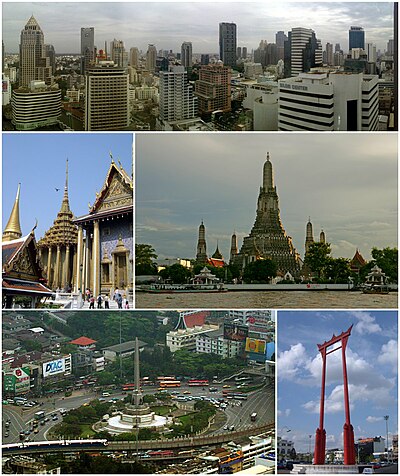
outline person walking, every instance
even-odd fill
[[[102,297],[100,293],[99,296],[97,298],[97,309],[102,309]]]
[[[123,299],[121,294],[118,294],[116,300],[118,305],[118,309],[122,309],[123,307],[122,308]]]
[[[104,297],[104,305],[105,307],[103,308],[108,309],[109,309],[109,298],[107,294]]]
[[[89,301],[90,302],[89,309],[94,309],[95,300],[94,296],[90,296]]]

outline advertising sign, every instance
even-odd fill
[[[16,368],[4,375],[4,391],[8,393],[12,393],[17,395],[25,393],[30,390],[30,368],[26,367],[22,368]]]
[[[43,377],[47,377],[63,373],[67,374],[65,375],[71,374],[71,354],[58,359],[48,362],[43,363]]]
[[[263,340],[251,338],[247,338],[246,340],[246,344],[245,351],[248,352],[256,353],[264,355],[266,351],[266,342]]]
[[[232,323],[224,323],[224,339],[226,339],[234,341],[240,341],[245,342],[248,334],[248,327],[243,325],[239,325]]]

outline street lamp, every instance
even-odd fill
[[[386,436],[387,454],[387,462],[389,462],[389,447],[388,430],[388,423],[389,415],[385,415],[384,417],[386,424]]]
[[[291,429],[289,427],[285,426],[283,426],[279,431],[281,435],[280,438],[282,441],[282,436],[283,430],[287,429],[286,430],[286,434],[287,433],[291,432]],[[278,439],[279,441],[279,438]],[[279,448],[278,449],[279,451]]]

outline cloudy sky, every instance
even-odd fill
[[[397,139],[395,134],[366,134],[362,133],[308,134],[259,133],[247,134],[230,133],[204,134],[173,133],[156,135],[142,134],[136,136],[136,197],[137,201],[136,230],[136,242],[153,244],[160,257],[191,258],[195,257],[199,223],[203,218],[206,229],[207,250],[210,255],[215,251],[218,239],[220,249],[225,257],[229,256],[231,234],[236,230],[240,245],[244,236],[248,235],[254,223],[259,189],[262,183],[262,171],[267,151],[270,152],[280,204],[281,218],[287,234],[293,238],[295,247],[303,256],[306,224],[310,215],[314,230],[314,237],[318,240],[321,229],[325,231],[327,239],[332,245],[333,255],[351,258],[357,247],[367,260],[373,247],[397,246]]]
[[[28,234],[38,219],[38,226],[35,233],[37,239],[43,236],[45,231],[52,225],[61,206],[65,182],[66,158],[69,162],[69,199],[70,207],[75,216],[81,216],[88,213],[88,203],[94,204],[95,194],[101,190],[111,162],[110,151],[116,163],[119,159],[125,169],[130,175],[132,168],[132,134],[108,133],[62,133],[29,133],[17,134],[11,133],[2,135],[2,154],[3,158],[2,171],[2,210],[3,230],[6,225],[15,199],[18,183],[21,182],[20,209],[20,219],[23,236]]]
[[[278,313],[278,435],[294,441],[296,451],[308,452],[311,434],[311,451],[314,447],[315,432],[318,427],[322,362],[317,346],[346,330],[354,324],[346,349],[351,421],[354,428],[355,438],[381,436],[386,439],[386,429],[383,415],[389,415],[389,442],[392,434],[398,434],[397,411],[397,312],[373,311],[320,311],[314,312],[300,311],[290,312],[284,311]],[[327,437],[327,448],[343,447],[341,431],[345,420],[344,413],[343,385],[341,361],[341,350],[328,355],[327,364],[325,415],[325,426]]]
[[[246,46],[249,52],[259,45],[260,40],[275,41],[275,33],[281,29],[287,33],[291,28],[300,26],[314,29],[324,48],[326,43],[340,43],[343,50],[348,51],[348,31],[351,26],[362,26],[366,33],[366,41],[374,43],[383,51],[386,47],[388,39],[393,38],[393,4],[385,2],[317,2],[258,2],[233,2],[219,1],[210,3],[197,1],[198,2],[111,2],[38,2],[34,3],[20,2],[3,2],[3,37],[6,52],[18,52],[20,33],[29,18],[33,13],[44,33],[46,43],[53,44],[57,53],[80,53],[80,27],[95,27],[95,43],[99,49],[104,47],[104,42],[116,39],[123,40],[127,49],[136,46],[145,51],[149,43],[155,44],[157,48],[179,51],[183,41],[192,41],[194,53],[218,53],[218,22],[233,22],[237,24],[238,38],[238,46]]]

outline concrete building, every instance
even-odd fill
[[[198,109],[199,115],[209,117],[213,111],[220,111],[227,112],[231,110],[231,68],[220,63],[210,65],[202,66],[199,71],[199,78],[195,84],[195,94],[198,99]]]
[[[322,65],[322,48],[320,40],[317,39],[314,31],[306,28],[299,27],[297,28],[293,28],[288,34],[288,40],[284,43],[285,77],[295,77],[302,73],[310,71],[311,68]]]
[[[278,447],[278,456],[281,457],[288,458],[293,453],[294,447],[294,442],[280,437],[278,437],[277,445]]]
[[[125,128],[129,125],[129,76],[124,69],[116,67],[112,61],[100,61],[96,66],[88,70],[86,77],[85,106],[85,130],[89,131],[104,130],[117,130]]]
[[[81,74],[85,74],[88,68],[94,64],[95,60],[94,30],[94,27],[82,27],[81,30]]]
[[[115,65],[121,68],[126,68],[128,65],[128,54],[125,50],[124,44],[122,40],[118,40],[114,39],[110,44],[110,55],[111,61],[113,61]]]
[[[244,107],[253,111],[253,129],[256,131],[274,131],[278,130],[278,82],[266,82],[264,83],[254,83],[246,85],[246,96],[243,102]]]
[[[201,353],[212,353],[220,356],[223,358],[231,358],[244,354],[245,342],[241,341],[236,341],[224,339],[222,326],[221,328],[200,334],[196,336],[196,352]]]
[[[190,42],[183,42],[181,46],[181,63],[185,68],[186,69],[191,69],[192,67],[192,43]]]
[[[157,51],[155,46],[149,43],[148,48],[146,55],[146,66],[147,70],[153,73],[155,72],[156,67]]]
[[[351,26],[349,32],[349,51],[354,48],[360,48],[365,49],[365,33],[362,27],[355,26]]]
[[[3,73],[2,76],[2,105],[5,106],[11,103],[11,87],[10,78]]]
[[[31,81],[40,80],[44,81],[49,84],[51,81],[52,73],[49,59],[45,57],[44,38],[44,34],[35,18],[34,19],[33,14],[21,32],[20,39],[20,52],[19,60],[20,64],[19,71],[19,83],[20,87],[29,87]]]
[[[283,131],[290,130],[332,131],[337,130],[358,131],[377,130],[378,124],[378,76],[346,73],[321,73],[317,72],[301,74],[296,78],[280,80],[279,85],[278,128]]]
[[[44,81],[31,81],[29,88],[20,88],[13,91],[11,100],[12,108],[12,122],[17,130],[33,130],[42,127],[52,125],[57,123],[61,115],[61,91],[57,85],[47,87]]]
[[[161,121],[170,122],[194,118],[197,114],[197,98],[193,93],[193,87],[187,81],[187,73],[183,66],[172,66],[168,72],[164,71],[160,72],[160,81],[159,85],[160,99],[160,117]]]
[[[103,349],[103,355],[106,361],[114,361],[120,358],[124,358],[134,354],[135,350],[135,340],[131,340],[123,343],[107,347]],[[144,348],[147,344],[142,341],[138,341],[139,351],[142,352]]]
[[[196,326],[191,328],[183,329],[179,329],[175,331],[171,331],[166,334],[166,346],[173,352],[184,348],[190,350],[196,350],[196,340],[197,336],[211,331],[218,330],[219,327],[215,325],[205,325],[203,326]]]
[[[237,28],[235,23],[226,23],[224,22],[219,24],[219,51],[220,59],[225,66],[229,66],[232,68],[236,68],[236,60],[237,38]]]
[[[244,66],[244,74],[245,78],[253,79],[257,77],[258,76],[263,74],[263,69],[261,63],[245,63]]]
[[[129,65],[134,68],[137,68],[139,64],[139,51],[137,47],[132,47],[131,49],[130,47],[129,61]]]

